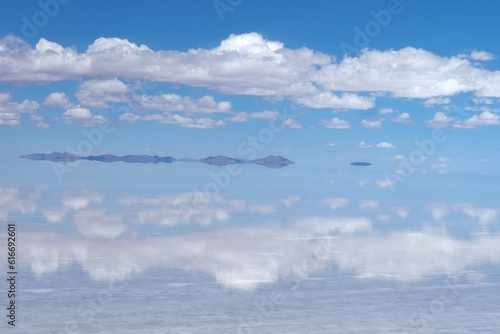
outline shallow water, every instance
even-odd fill
[[[409,178],[393,190],[377,187],[375,183],[383,177],[382,166],[355,167],[347,161],[314,168],[306,168],[299,163],[276,170],[244,165],[239,174],[225,178],[225,167],[188,164],[191,168],[177,165],[105,164],[87,161],[79,165],[59,183],[49,162],[23,160],[23,172],[30,176],[29,182],[18,173],[1,187],[3,219],[16,223],[18,239],[18,332],[31,333],[64,332],[65,327],[84,333],[135,333],[138,329],[152,333],[219,333],[409,333],[420,332],[459,333],[486,332],[498,327],[500,241],[493,198],[495,191],[490,178],[472,174],[465,177],[451,173],[446,175]],[[5,249],[6,234],[3,230],[0,248]]]

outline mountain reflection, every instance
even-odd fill
[[[40,160],[56,162],[70,162],[78,160],[87,160],[103,162],[115,162],[138,163],[172,163],[177,161],[188,162],[200,162],[212,165],[223,166],[240,163],[248,163],[261,165],[270,168],[280,168],[294,163],[294,162],[280,156],[268,156],[264,158],[247,161],[240,159],[235,159],[220,155],[218,156],[212,156],[201,159],[192,159],[188,158],[184,159],[179,159],[169,156],[161,157],[156,155],[152,156],[148,155],[131,155],[119,156],[108,154],[82,157],[71,153],[63,153],[55,152],[47,154],[40,153],[21,156],[23,158],[33,160]]]

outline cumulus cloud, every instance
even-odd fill
[[[101,115],[94,116],[88,109],[77,106],[66,110],[66,112],[61,115],[61,118],[68,124],[72,123],[87,127],[91,127],[100,125],[108,121]]]
[[[382,124],[382,122],[378,120],[371,120],[365,119],[361,121],[361,126],[365,128],[380,128]]]
[[[0,93],[0,125],[15,126],[21,124],[21,113],[30,114],[39,108],[39,104],[35,101],[25,100],[20,103],[12,101],[12,96],[8,93]]]
[[[438,97],[434,97],[429,99],[424,102],[424,106],[428,107],[432,107],[436,105],[449,104],[451,101],[451,99],[447,97],[443,97],[439,96]]]
[[[297,103],[305,106],[318,109],[323,108],[334,108],[357,109],[363,109],[363,110],[375,107],[374,98],[370,97],[360,96],[350,93],[345,93],[340,97],[333,94],[327,91],[314,95],[315,96],[304,97],[296,99]]]
[[[45,105],[57,107],[65,109],[72,107],[72,104],[70,103],[68,98],[65,93],[61,92],[56,92],[49,94],[45,100],[44,99],[43,105]]]
[[[393,149],[396,147],[392,144],[387,142],[381,142],[376,145],[377,148],[388,149]]]
[[[96,109],[109,107],[109,102],[126,102],[130,100],[130,97],[126,95],[132,90],[124,83],[115,78],[114,79],[104,80],[93,79],[82,82],[79,86],[76,94],[75,95],[83,107]]]
[[[140,107],[144,109],[164,111],[165,112],[183,112],[189,114],[201,114],[224,113],[231,113],[231,103],[226,101],[218,102],[211,96],[207,95],[201,98],[196,99],[186,96],[183,97],[175,94],[165,94],[163,95],[155,95],[151,96],[143,95],[139,101]],[[260,118],[265,118],[271,116],[264,113],[262,113]]]
[[[474,115],[469,118],[461,120],[455,120],[451,117],[446,116],[443,112],[437,112],[434,117],[434,118],[425,122],[426,126],[432,128],[444,128],[450,126],[457,128],[466,129],[475,129],[482,126],[496,125],[500,125],[500,116],[492,112],[487,110],[478,115]]]
[[[474,50],[470,55],[470,58],[474,60],[485,61],[493,60],[495,58],[493,54],[489,53],[490,52]]]
[[[283,124],[284,126],[289,128],[296,129],[301,129],[303,127],[300,123],[295,120],[291,118],[287,119],[283,122]]]
[[[434,129],[441,128],[445,128],[449,126],[454,122],[453,118],[447,116],[442,112],[437,112],[432,119],[425,122],[426,126],[430,128],[436,128]]]
[[[0,40],[0,63],[9,63],[0,70],[0,80],[4,82],[41,82],[90,79],[105,82],[104,89],[118,89],[123,91],[96,96],[97,90],[84,86],[79,94],[82,106],[89,108],[107,103],[109,99],[121,100],[125,88],[116,80],[146,80],[160,82],[168,82],[209,88],[226,94],[264,96],[289,99],[300,105],[313,108],[368,109],[374,107],[374,97],[366,96],[364,92],[385,92],[397,97],[420,98],[446,97],[463,92],[475,92],[477,96],[500,97],[500,73],[485,69],[462,55],[443,57],[428,51],[411,47],[386,51],[363,49],[358,57],[345,57],[339,60],[332,56],[303,47],[298,49],[287,48],[282,42],[269,40],[256,32],[238,35],[231,35],[213,49],[190,49],[186,51],[168,50],[155,51],[144,45],[138,45],[125,39],[111,38],[99,38],[83,52],[42,39],[33,47],[14,37],[8,36]],[[490,59],[492,55],[479,51],[471,53],[471,59]],[[93,102],[91,96],[97,97]]]
[[[328,128],[339,129],[349,129],[350,127],[350,123],[347,121],[335,117],[330,120],[322,120],[320,123],[324,125],[324,126]]]
[[[205,115],[217,113],[234,113],[231,109],[231,103],[226,101],[218,102],[211,96],[207,95],[201,98],[196,99],[186,96],[180,96],[176,94],[164,94],[162,95],[142,95],[135,101],[137,112],[127,112],[119,116],[120,120],[129,122],[144,121],[151,121],[164,124],[176,124],[184,127],[204,129],[225,126],[225,121],[240,122],[244,122],[251,118],[262,118],[273,119],[278,116],[276,112],[267,111],[249,114],[244,112],[240,112],[228,117],[224,120],[218,120],[208,117],[191,117],[194,115]],[[162,114],[154,113],[144,113],[148,110],[162,111]],[[184,116],[177,113],[183,113],[188,115]]]
[[[225,122],[221,120],[215,120],[211,118],[206,117],[202,118],[196,118],[183,116],[175,114],[172,115],[160,114],[145,115],[143,116],[132,113],[126,113],[119,116],[120,120],[131,122],[140,121],[153,121],[158,123],[167,124],[176,124],[182,127],[204,129],[224,126]]]
[[[383,91],[390,92],[396,97],[427,98],[453,95],[460,92],[475,91],[480,95],[491,96],[498,96],[500,90],[493,88],[492,84],[500,79],[500,75],[474,66],[465,58],[458,56],[448,58],[439,56],[425,50],[407,47],[403,49],[383,51],[364,49],[358,57],[345,57],[341,63],[334,63],[324,66],[315,77],[315,82],[327,89],[334,89],[348,91]]]
[[[382,108],[377,111],[381,114],[390,114],[396,112],[393,109],[389,108]]]
[[[265,119],[274,120],[279,118],[279,113],[275,111],[266,110],[262,112],[254,112],[250,113],[244,112],[238,112],[233,115],[233,116],[225,118],[224,120],[226,121],[235,122],[245,122],[249,120],[250,119]]]
[[[402,123],[410,123],[412,122],[412,118],[409,113],[405,112],[406,113],[402,113],[396,117],[391,119],[393,122]]]
[[[372,146],[368,144],[363,141],[362,141],[356,145],[358,146],[356,147],[361,148],[371,148]]]
[[[500,125],[500,116],[489,111],[485,111],[479,115],[474,115],[467,119],[460,121],[455,121],[452,125],[457,128],[469,129],[473,129],[477,128],[481,126],[496,125]]]

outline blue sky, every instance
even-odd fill
[[[2,176],[0,180],[0,221],[17,221],[25,234],[23,263],[31,293],[49,288],[56,273],[62,277],[82,276],[87,288],[100,287],[107,281],[130,279],[134,285],[143,277],[153,277],[150,287],[162,290],[162,276],[175,284],[195,281],[201,294],[210,293],[222,313],[231,311],[228,293],[239,302],[238,316],[245,317],[255,300],[262,300],[303,258],[315,262],[308,274],[337,285],[347,279],[353,292],[359,286],[370,290],[375,301],[390,301],[381,318],[402,330],[418,308],[432,303],[434,295],[404,301],[406,307],[397,306],[405,292],[440,287],[445,277],[456,277],[481,290],[498,268],[498,218],[500,95],[500,46],[497,42],[499,2],[445,1],[228,1],[120,1],[44,0],[5,3],[0,14],[0,125]],[[226,167],[194,163],[150,164],[103,163],[91,161],[67,164],[20,159],[21,154],[71,152],[82,156],[104,154],[144,154],[196,159],[219,155],[248,160],[278,154],[296,163],[279,169],[247,164],[234,174]],[[288,333],[298,333],[304,328],[324,333],[343,329],[329,326],[321,314],[294,314],[304,301],[292,296],[286,314]],[[335,298],[335,288],[323,297],[320,280],[304,284],[305,296],[313,296],[325,312],[340,311],[326,298]],[[345,302],[353,305],[348,318],[365,330],[364,299],[356,295]],[[459,321],[454,312],[456,303],[446,309],[437,328],[452,330]],[[463,299],[472,305],[468,316],[484,316],[477,301],[483,292],[476,290]],[[324,238],[329,241],[328,255],[320,259],[314,251]],[[178,330],[192,325],[177,309],[169,310],[180,317]],[[194,297],[188,288],[176,296],[184,301]],[[393,327],[368,319],[381,332]],[[385,295],[386,283],[403,294]],[[369,167],[351,167],[353,161],[371,162]],[[58,310],[71,320],[73,308]],[[301,327],[309,319],[323,327]],[[33,316],[43,317],[45,311],[32,308]],[[121,303],[111,298],[109,311]],[[279,327],[278,316],[268,322]],[[234,321],[225,320],[227,333]],[[396,320],[391,307],[402,313]],[[157,298],[155,308],[166,307]],[[150,317],[134,315],[139,322]],[[100,319],[89,326],[103,325]],[[57,293],[55,300],[67,300]],[[137,288],[141,297],[148,292]]]

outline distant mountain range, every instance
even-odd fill
[[[212,165],[223,166],[231,164],[244,163],[251,163],[261,165],[270,168],[280,168],[295,163],[281,156],[267,156],[267,157],[250,161],[246,161],[242,159],[236,159],[220,155],[218,156],[211,156],[206,158],[200,159],[183,158],[178,160],[169,156],[161,157],[156,155],[152,156],[148,155],[131,155],[119,156],[108,154],[82,157],[74,154],[65,152],[65,153],[54,152],[46,154],[40,153],[32,154],[21,156],[23,158],[33,160],[40,160],[56,162],[70,162],[78,160],[87,160],[103,162],[115,162],[138,163],[172,163],[177,161],[186,162],[200,162]]]

